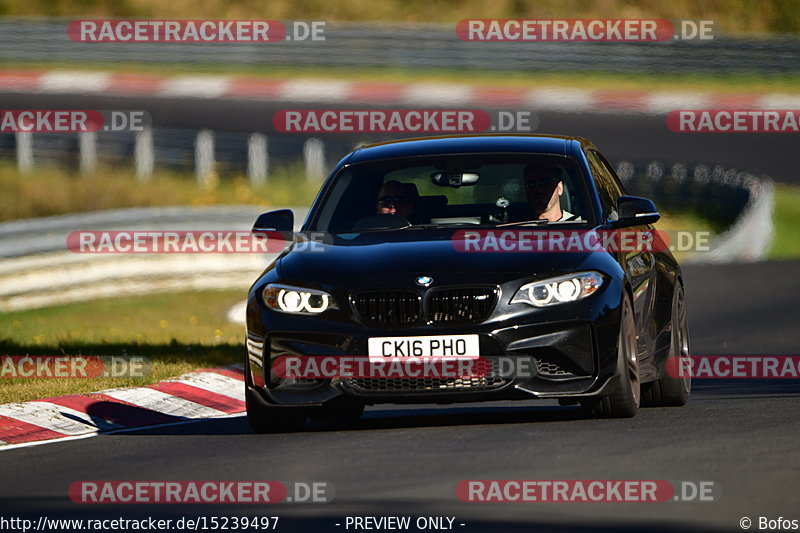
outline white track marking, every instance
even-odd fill
[[[31,446],[93,436],[100,433],[104,434],[138,430],[148,427],[169,426],[205,420],[209,418],[225,418],[242,415],[239,413],[226,413],[181,398],[148,388],[112,389],[98,392],[113,398],[155,411],[176,416],[183,416],[188,419],[168,423],[126,428],[119,424],[97,417],[92,417],[86,413],[45,401],[35,401],[0,405],[0,415],[8,417],[66,435],[61,437],[30,442],[13,444],[0,440],[0,450]],[[188,373],[171,380],[161,381],[183,383],[230,397],[244,402],[244,393],[242,381],[208,370]],[[233,365],[226,368],[230,370],[242,370],[242,365]]]
[[[139,296],[179,292],[204,291],[212,287],[216,290],[240,290],[243,294],[247,289],[248,283],[242,281],[254,278],[259,273],[233,271],[229,273],[215,273],[193,275],[189,277],[169,276],[162,278],[133,280],[129,279],[109,280],[85,286],[75,287],[54,291],[49,294],[42,292],[37,294],[13,296],[0,300],[0,312],[50,307],[56,305],[100,299],[117,298],[124,296]]]
[[[283,100],[302,101],[349,101],[352,88],[351,82],[331,80],[312,80],[298,79],[296,80],[291,80],[283,84],[280,91],[280,97]]]
[[[177,76],[165,80],[161,85],[159,95],[165,97],[184,97],[217,98],[222,96],[231,88],[231,78],[223,76]]]
[[[411,104],[422,107],[444,105],[465,105],[474,103],[473,87],[466,85],[430,84],[416,84],[409,85],[404,89],[402,99],[403,103]]]
[[[529,106],[536,110],[582,111],[586,111],[594,108],[591,96],[591,91],[581,89],[561,88],[550,88],[546,89],[537,89],[533,90],[528,93],[527,102]]]
[[[38,91],[50,93],[92,93],[103,92],[109,87],[111,80],[111,74],[106,72],[91,72],[51,71],[43,74],[39,79]]]
[[[98,427],[93,420],[87,414],[46,402],[35,402],[30,402],[6,404],[0,406],[0,415],[8,417],[66,435],[79,435],[89,432],[96,432]],[[104,421],[104,426],[110,429],[114,427],[119,428],[119,425],[112,425]],[[65,415],[65,413],[84,421],[79,421]]]
[[[0,445],[0,452],[12,449],[51,444],[94,437],[100,433],[94,432],[82,435],[70,436],[52,439],[12,444]],[[158,427],[170,427],[206,421],[208,419],[193,419],[162,424],[160,424],[120,429],[102,433],[105,435],[132,432]],[[229,418],[244,417],[244,413],[232,413],[214,418]]]
[[[182,383],[218,394],[223,395],[236,400],[244,402],[245,400],[244,386],[243,382],[234,378],[211,372],[198,372],[188,374],[176,379],[165,382]]]
[[[84,285],[111,280],[152,278],[156,279],[173,275],[180,276],[195,267],[195,271],[210,274],[224,274],[234,271],[258,274],[267,262],[268,254],[252,253],[225,254],[221,253],[171,254],[110,254],[84,255],[85,261],[81,262],[59,261],[59,256],[52,255],[50,267],[44,267],[39,270],[18,271],[0,276],[0,296],[26,295],[38,291],[50,291],[55,286],[62,288]],[[248,280],[242,280],[242,285],[246,287]],[[65,252],[69,261],[69,252]]]
[[[49,402],[35,401],[30,403],[45,405],[50,409],[64,417],[73,420],[77,419],[84,422],[89,426],[102,431],[106,431],[116,429],[121,429],[126,426],[105,419],[101,417],[92,416],[87,413]]]
[[[756,108],[770,109],[793,110],[800,109],[800,96],[796,95],[777,93],[766,95],[757,100]]]
[[[645,102],[644,111],[655,114],[665,114],[675,110],[707,109],[711,106],[712,100],[712,95],[686,92],[654,92],[645,95]]]
[[[102,393],[119,400],[125,401],[134,405],[169,415],[192,418],[224,416],[226,413],[182,398],[149,388],[131,388],[102,391]]]
[[[236,304],[230,308],[226,314],[227,319],[232,323],[241,325],[245,325],[246,321],[246,315],[247,301],[246,300]]]

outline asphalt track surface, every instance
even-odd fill
[[[242,417],[145,430],[0,452],[0,507],[3,516],[66,516],[83,518],[280,515],[280,531],[344,531],[345,516],[455,516],[456,531],[741,531],[739,519],[749,516],[758,530],[758,517],[800,519],[800,467],[796,458],[800,433],[799,380],[698,380],[685,408],[644,408],[633,420],[584,420],[577,410],[534,402],[500,403],[453,406],[374,406],[360,422],[348,425],[309,423],[302,434],[254,435]],[[751,264],[685,267],[693,353],[710,355],[797,355],[799,261]],[[701,137],[667,132],[661,117],[541,114],[541,131],[583,134],[614,158],[660,159],[713,162],[767,173],[779,181],[798,182],[792,158],[793,135],[709,135]],[[234,480],[325,481],[335,487],[335,500],[329,504],[97,506],[75,504],[67,498],[67,487],[76,480]],[[455,496],[456,483],[466,479],[625,479],[714,480],[722,489],[716,502],[618,503],[462,503]],[[197,121],[238,122],[240,132],[267,121],[271,107],[265,104],[190,102],[158,103],[152,110],[156,123],[177,116],[186,127]],[[85,106],[87,100],[49,96],[48,108]],[[92,97],[92,108],[125,107]],[[34,107],[29,96],[20,106]]]

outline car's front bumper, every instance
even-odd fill
[[[348,322],[333,322],[310,317],[297,317],[266,310],[255,297],[250,302],[248,314],[248,384],[270,405],[318,405],[343,394],[368,403],[441,403],[540,398],[578,398],[600,395],[616,375],[620,292],[608,286],[605,291],[590,299],[555,307],[488,321],[482,324],[446,328],[427,326],[381,329]],[[375,337],[436,335],[479,334],[481,357],[491,361],[495,372],[481,379],[373,378],[294,379],[281,377],[273,371],[273,363],[283,357],[332,357],[367,358],[368,338]]]

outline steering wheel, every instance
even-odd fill
[[[361,231],[385,229],[398,229],[411,226],[409,220],[402,216],[390,214],[377,214],[365,217],[358,221],[353,227],[353,231]]]

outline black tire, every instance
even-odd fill
[[[321,406],[312,408],[309,412],[309,418],[318,422],[352,422],[360,419],[366,406],[361,402],[340,396],[335,399],[325,403]]]
[[[689,398],[691,389],[691,372],[680,370],[689,368],[686,363],[690,357],[688,326],[688,316],[683,286],[676,281],[672,307],[672,328],[669,358],[678,358],[678,361],[672,360],[676,369],[680,371],[681,376],[673,376],[664,369],[664,373],[660,379],[649,384],[643,393],[643,404],[649,406],[681,406],[686,404]]]
[[[618,371],[617,382],[609,394],[600,398],[581,401],[582,406],[593,416],[599,418],[627,418],[635,416],[639,408],[641,396],[641,386],[636,337],[636,326],[631,302],[629,297],[625,293],[621,307],[620,328],[617,345],[618,349]]]
[[[295,432],[303,429],[307,415],[307,410],[304,408],[292,407],[274,407],[265,405],[255,397],[257,393],[248,388],[246,391],[246,402],[247,418],[250,425],[254,432],[259,433],[276,433]]]

